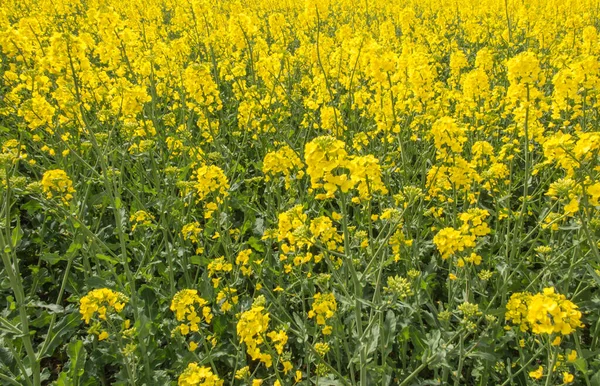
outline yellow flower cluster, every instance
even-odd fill
[[[227,261],[224,256],[215,259],[210,262],[207,267],[208,271],[208,276],[213,278],[213,282],[214,288],[217,288],[220,281],[220,277],[214,278],[213,277],[217,276],[224,273],[231,272],[233,269],[233,264]]]
[[[326,216],[320,216],[308,221],[308,215],[304,213],[302,204],[280,214],[277,233],[277,238],[281,243],[282,253],[279,260],[284,261],[288,259],[290,255],[293,255],[293,262],[296,267],[310,262],[319,263],[324,256],[320,253],[315,254],[309,251],[313,245],[325,250],[343,252],[343,237],[330,217]],[[292,270],[292,264],[286,264],[283,268],[287,274]]]
[[[139,227],[147,227],[151,226],[154,220],[154,216],[151,214],[143,210],[139,210],[132,214],[129,219],[132,224],[132,231],[135,231]]]
[[[285,145],[276,151],[267,153],[263,161],[262,171],[266,176],[265,180],[270,181],[271,177],[282,174],[284,177],[286,190],[290,188],[291,178],[293,172],[296,171],[296,178],[301,178],[305,175],[302,169],[304,165],[296,153],[288,146]]]
[[[525,332],[529,330],[535,334],[550,334],[559,333],[563,335],[569,335],[578,328],[584,327],[581,321],[582,315],[577,306],[569,300],[563,295],[555,293],[555,289],[551,287],[544,289],[542,293],[538,293],[534,295],[527,293],[514,293],[507,304],[505,318],[515,325],[519,325],[521,331]]]
[[[72,182],[64,170],[58,169],[48,170],[44,173],[41,181],[44,193],[48,199],[58,196],[66,204],[73,198],[73,194],[75,191]]]
[[[189,363],[187,367],[179,377],[178,380],[178,386],[222,386],[225,382],[219,378],[218,375],[214,374],[210,368],[204,366],[200,366],[196,363]]]
[[[440,158],[444,159],[450,155],[455,154],[460,154],[463,149],[463,145],[467,140],[465,133],[465,129],[458,126],[454,119],[450,117],[443,117],[436,121],[432,126],[430,134],[433,138],[436,149]]]
[[[285,212],[279,214],[278,219],[278,224],[277,239],[281,242],[286,242],[282,246],[282,250],[286,254],[300,249],[305,246],[310,246],[310,239],[309,230],[306,226],[308,215],[303,212],[303,205],[298,205]]]
[[[443,259],[445,260],[458,252],[462,252],[466,249],[475,247],[476,236],[470,234],[466,234],[462,231],[449,227],[440,230],[434,237],[433,241],[439,251]]]
[[[181,233],[184,240],[188,240],[195,244],[197,248],[196,249],[196,253],[200,255],[203,251],[201,238],[202,230],[199,222],[195,221],[184,225],[182,228]]]
[[[484,236],[492,231],[484,220],[489,216],[489,211],[475,208],[462,213],[458,216],[463,224],[459,229],[449,227],[441,229],[434,237],[433,241],[439,251],[444,261],[458,252],[462,252],[466,249],[475,247],[477,237]]]
[[[187,335],[191,332],[196,332],[200,331],[200,326],[203,321],[208,324],[211,322],[213,316],[207,301],[200,297],[197,290],[187,289],[177,292],[173,298],[169,309],[174,312],[177,321],[182,322],[176,329],[183,335]]]
[[[358,197],[353,197],[353,202],[370,199],[372,194],[376,192],[387,194],[387,189],[381,178],[381,170],[378,159],[371,155],[363,156],[349,156],[345,149],[345,143],[330,136],[322,136],[315,139],[305,145],[305,160],[307,167],[306,173],[310,176],[312,189],[324,189],[325,193],[317,194],[316,199],[328,199],[333,198],[339,189],[344,194],[356,187],[358,191]]]
[[[265,342],[265,337],[268,332],[268,326],[270,318],[268,313],[264,311],[264,306],[253,305],[250,309],[242,313],[237,324],[237,332],[240,343],[245,343],[247,352],[253,360],[260,360],[268,368],[272,366],[272,356],[269,354],[262,351],[260,346]]]
[[[217,205],[223,202],[223,198],[227,196],[230,186],[223,170],[217,166],[211,165],[210,166],[204,165],[196,170],[195,174],[197,182],[195,186],[198,201],[207,201],[207,197],[212,193],[215,193],[214,202],[205,202],[205,218],[211,218],[213,212],[217,209]]]
[[[313,296],[314,301],[311,309],[308,313],[309,318],[316,318],[317,325],[323,326],[322,331],[324,335],[330,335],[332,332],[332,326],[327,325],[327,320],[331,319],[335,314],[337,310],[337,302],[333,293],[318,293]]]
[[[120,313],[123,309],[128,300],[124,294],[105,288],[100,288],[88,292],[85,296],[80,299],[80,312],[85,323],[89,324],[92,317],[97,313],[99,319],[106,320],[108,315],[113,312]]]
[[[343,248],[341,244],[343,240],[343,236],[338,231],[331,218],[325,216],[321,216],[311,220],[309,228],[311,235],[311,242],[313,243],[317,241],[324,245],[327,249],[342,252]]]
[[[222,196],[226,196],[229,188],[229,184],[223,170],[217,166],[211,165],[209,166],[205,165],[197,169],[195,174],[197,181],[196,187],[198,199],[200,201],[204,200],[210,193],[216,192]]]
[[[6,160],[11,162],[15,162],[19,160],[23,160],[27,159],[28,155],[26,152],[26,146],[19,143],[19,140],[15,139],[9,139],[2,144],[2,153],[0,153],[0,162]],[[35,160],[30,160],[31,164],[35,164]]]
[[[253,272],[252,268],[250,265],[250,258],[252,254],[252,250],[250,249],[246,249],[239,252],[236,258],[236,262],[235,262],[240,268],[240,270],[244,276],[250,276]]]
[[[221,304],[220,309],[223,313],[231,310],[232,306],[238,303],[239,298],[237,294],[237,290],[232,288],[225,288],[218,293],[216,298],[216,302]]]

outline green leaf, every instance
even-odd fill
[[[71,363],[70,373],[76,385],[79,383],[78,380],[84,372],[85,363],[87,355],[86,351],[81,340],[77,340],[70,343],[67,350]]]
[[[592,386],[600,386],[600,371],[599,371],[594,375],[593,375],[590,382]]]
[[[30,304],[31,306],[45,309],[49,311],[49,313],[63,313],[65,309],[61,306],[56,304],[50,304],[39,301],[32,301]]]
[[[397,320],[395,315],[393,311],[389,310],[386,314],[381,335],[382,335],[382,341],[383,345],[386,350],[386,352],[391,349],[394,342],[394,338],[396,335],[396,330]]]
[[[57,380],[57,386],[78,386],[80,377],[84,374],[87,354],[82,341],[77,340],[72,342],[68,346],[67,351],[70,361],[68,371],[62,371]]]
[[[69,254],[70,254],[74,253],[78,251],[82,248],[82,244],[81,243],[73,242],[69,247],[66,253]]]
[[[580,357],[571,363],[577,368],[577,370],[583,373],[586,373],[587,371],[587,362],[584,358]]]
[[[253,249],[259,252],[264,252],[265,250],[263,245],[260,241],[260,240],[253,236],[249,238],[248,243]]]
[[[101,254],[100,253],[96,254],[96,256],[97,259],[102,260],[114,265],[116,265],[120,262],[115,259],[107,255]]]
[[[17,221],[17,224],[15,228],[13,229],[12,234],[12,247],[15,248],[18,246],[23,235],[23,231],[22,231],[19,223]]]

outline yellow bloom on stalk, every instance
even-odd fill
[[[19,143],[18,139],[11,139],[4,142],[2,146],[2,153],[0,153],[0,157],[5,157],[13,162],[15,162],[20,159],[25,160],[29,155],[25,152],[26,146]],[[4,158],[0,158],[1,161]]]
[[[327,326],[326,322],[334,316],[337,309],[337,303],[335,297],[333,293],[318,293],[313,296],[314,301],[311,309],[308,314],[309,319],[316,317],[317,325],[323,325],[323,333],[328,336],[331,332],[331,326]]]
[[[252,254],[252,250],[250,249],[245,249],[247,250],[240,251],[237,256],[235,261],[236,265],[240,267],[240,270],[244,276],[250,276],[253,272],[252,268],[250,266],[250,258]]]
[[[224,273],[231,272],[233,268],[233,264],[225,260],[224,256],[215,259],[210,262],[207,267],[208,271],[208,276],[212,278],[219,273]],[[213,287],[217,288],[217,284]]]
[[[303,205],[298,205],[285,212],[279,214],[278,219],[278,224],[277,237],[278,241],[282,242],[282,251],[286,254],[297,251],[303,247],[312,245],[310,238],[309,230],[306,224],[308,217],[308,215],[303,212]]]
[[[521,331],[530,331],[535,334],[550,334],[559,333],[563,335],[569,335],[578,328],[584,327],[581,321],[581,312],[577,310],[578,307],[563,295],[555,293],[555,289],[551,287],[544,289],[542,293],[538,293],[534,295],[527,293],[514,293],[507,304],[505,318],[520,327]]]
[[[460,214],[459,218],[463,224],[461,230],[465,233],[469,233],[475,236],[484,236],[492,232],[488,225],[484,220],[489,216],[489,211],[477,208],[473,208],[475,209],[470,209],[466,212]]]
[[[175,313],[176,320],[182,322],[177,328],[180,333],[185,336],[191,331],[197,333],[200,329],[200,325],[203,320],[207,323],[211,322],[213,315],[207,301],[198,296],[198,290],[184,289],[174,295],[169,309]]]
[[[51,199],[56,196],[60,197],[62,201],[66,204],[73,198],[73,194],[75,191],[71,180],[64,170],[58,169],[49,170],[44,173],[42,179],[42,185],[43,191],[48,199]]]
[[[189,363],[187,367],[182,374],[178,377],[178,386],[222,386],[225,382],[219,378],[218,375],[214,374],[210,368],[204,366],[200,367],[197,363]]]
[[[99,319],[104,320],[113,312],[120,313],[123,309],[128,300],[124,294],[105,288],[91,290],[85,296],[80,299],[80,308],[79,310],[85,323],[89,324],[92,318],[97,314]]]
[[[312,220],[310,224],[309,229],[314,240],[317,240],[323,244],[327,248],[331,250],[338,250],[338,246],[343,240],[343,236],[338,232],[336,227],[330,218],[326,216],[321,216]]]
[[[222,169],[213,165],[208,166],[204,165],[197,169],[195,173],[197,181],[195,185],[198,201],[203,201],[211,193],[217,193],[222,196],[217,198],[218,202],[223,197],[228,196],[229,183]]]
[[[439,251],[444,261],[457,252],[463,251],[467,248],[471,248],[475,246],[475,235],[465,234],[460,230],[457,230],[449,227],[441,229],[434,237],[433,241]]]
[[[354,157],[347,163],[347,167],[350,172],[351,180],[356,187],[360,199],[366,201],[371,199],[372,193],[377,192],[381,194],[387,194],[388,190],[383,182],[381,178],[381,169],[378,159],[372,155],[365,155],[367,156]]]
[[[342,192],[346,192],[354,186],[347,173],[342,172],[339,168],[343,168],[346,164],[348,155],[345,149],[345,143],[330,136],[320,136],[306,144],[304,154],[307,167],[306,171],[311,180],[311,187],[314,189],[324,188],[326,192],[325,195],[320,195],[319,198],[332,198],[339,188]]]
[[[240,380],[241,380],[249,376],[250,374],[249,366],[246,366],[236,371],[234,378]]]
[[[132,224],[132,231],[134,231],[139,227],[147,227],[151,225],[154,220],[154,216],[151,214],[143,210],[139,210],[132,214],[129,219]]]
[[[288,340],[288,338],[287,333],[283,330],[279,330],[281,331],[272,331],[267,334],[271,341],[271,343],[275,349],[277,353],[281,355],[283,352],[284,347]]]
[[[476,243],[476,238],[489,234],[491,230],[488,225],[484,220],[489,216],[489,212],[478,208],[474,208],[462,213],[458,216],[463,224],[458,230],[450,227],[441,229],[434,237],[433,241],[442,256],[442,259],[447,259],[453,255],[466,249],[475,247]],[[464,265],[464,261],[471,262],[478,266],[481,261],[481,257],[473,253],[469,257],[459,261],[459,266]]]
[[[510,59],[507,64],[507,74],[508,78],[511,83],[525,83],[530,84],[536,82],[541,79],[541,70],[539,61],[533,52],[527,51],[528,52],[523,52]]]
[[[289,361],[284,361],[282,362],[284,374],[288,375],[287,374],[293,369],[293,366],[291,362]]]
[[[563,335],[567,335],[573,332],[575,329],[584,326],[581,322],[581,312],[577,310],[577,306],[567,299],[564,295],[556,294],[554,288],[545,288],[543,292],[535,295],[529,301],[528,308],[527,321],[531,326],[532,332],[539,334],[544,333],[548,334],[560,332]]]
[[[183,237],[184,240],[188,240],[195,244],[199,244],[200,240],[199,238],[202,232],[202,228],[201,228],[199,223],[197,222],[194,222],[186,224],[182,227],[181,233]]]
[[[465,134],[465,129],[458,125],[452,117],[443,117],[436,121],[432,126],[430,133],[431,137],[434,139],[434,143],[440,158],[444,159],[450,154],[460,154],[463,148],[463,144],[467,141],[467,137]]]
[[[222,312],[226,312],[230,310],[233,306],[233,305],[238,303],[239,298],[237,294],[237,290],[232,288],[225,288],[218,293],[216,300],[217,304],[221,303],[220,309]]]
[[[386,195],[388,191],[381,178],[381,169],[378,159],[372,155],[350,157],[346,152],[345,143],[330,136],[322,136],[314,139],[305,146],[305,156],[307,167],[307,173],[311,179],[311,189],[318,189],[323,188],[325,193],[316,195],[316,199],[332,199],[338,190],[345,194],[356,187],[359,196],[352,201],[370,200],[372,193],[377,192]]]
[[[237,332],[240,343],[245,343],[247,352],[253,360],[259,360],[264,363],[267,368],[272,367],[272,355],[262,352],[260,347],[264,342],[264,336],[266,335],[270,318],[268,313],[264,311],[264,306],[253,305],[251,309],[242,313],[237,324]]]
[[[574,375],[570,373],[565,371],[566,372],[562,372],[563,380],[563,384],[567,384],[573,382],[574,378]]]
[[[262,171],[266,176],[265,180],[270,181],[271,177],[282,174],[284,176],[286,189],[290,189],[291,176],[294,170],[298,170],[296,177],[300,178],[304,176],[304,172],[301,170],[304,165],[298,156],[289,146],[285,145],[276,151],[267,153],[263,161]]]
[[[543,375],[543,366],[539,366],[537,370],[529,372],[529,376],[534,379],[540,379]]]

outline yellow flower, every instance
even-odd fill
[[[185,336],[191,331],[196,332],[200,330],[200,324],[203,320],[207,323],[211,322],[213,316],[210,307],[207,306],[208,302],[197,295],[197,290],[187,289],[177,292],[173,298],[169,309],[175,313],[176,320],[182,322],[177,328],[180,333]]]
[[[246,366],[238,370],[237,371],[235,375],[235,379],[241,380],[249,376],[250,375],[250,371],[249,366]]]
[[[534,379],[540,379],[543,375],[543,366],[539,366],[539,367],[537,370],[529,372],[529,376]]]
[[[554,346],[556,346],[560,345],[561,341],[561,337],[559,336],[557,336],[552,342],[551,344]]]
[[[567,299],[564,295],[556,294],[554,288],[545,288],[543,292],[533,295],[526,293],[514,293],[511,297],[506,307],[506,320],[520,326],[521,331],[526,331],[530,329],[534,334],[549,334],[558,333],[565,335],[572,333],[575,329],[584,326],[581,322],[581,312],[577,310],[577,306]],[[554,339],[554,343],[561,342]]]
[[[447,259],[451,256],[456,253],[475,246],[475,235],[465,234],[460,230],[457,230],[453,228],[444,228],[435,235],[433,241],[440,252],[443,260]]]
[[[222,169],[214,165],[208,166],[204,165],[195,171],[197,182],[195,186],[198,199],[198,201],[203,201],[211,193],[216,193],[223,197],[228,195],[229,184],[225,175]]]
[[[463,144],[467,141],[467,137],[465,134],[465,129],[458,125],[452,117],[442,117],[435,122],[432,126],[430,134],[434,141],[439,157],[445,159],[450,154],[458,154],[462,152]]]
[[[269,181],[272,176],[276,176],[282,174],[284,177],[286,190],[290,188],[291,178],[293,172],[298,171],[296,174],[297,178],[301,178],[304,174],[301,170],[304,166],[298,155],[287,145],[274,152],[268,152],[263,161],[262,171],[266,176],[265,180]]]
[[[73,198],[73,194],[75,191],[71,179],[67,176],[66,172],[60,169],[56,169],[52,170],[49,170],[45,172],[42,178],[42,188],[48,199],[50,199],[56,196],[60,197],[62,201],[66,204]]]
[[[271,367],[272,363],[272,359],[270,355],[263,353],[260,346],[264,343],[264,337],[267,333],[270,318],[268,313],[264,312],[264,306],[253,305],[252,308],[242,313],[236,327],[240,343],[245,343],[247,352],[253,360],[259,360],[265,363],[265,367]],[[283,337],[275,333],[270,339],[279,343],[281,348],[287,341],[287,335],[285,335],[285,341],[281,344]]]
[[[133,225],[132,226],[132,231],[134,231],[139,227],[147,227],[151,225],[154,220],[154,216],[147,212],[143,210],[139,210],[130,216],[130,221]]]
[[[563,384],[567,384],[573,382],[574,378],[574,375],[570,373],[565,371],[566,372],[562,372],[563,380]]]
[[[178,378],[178,386],[221,386],[225,383],[215,374],[212,371],[209,367],[201,367],[196,363],[190,363],[184,371]]]
[[[293,369],[293,366],[290,361],[284,361],[282,362],[283,366],[283,370],[286,375]]]
[[[113,291],[107,288],[102,288],[90,291],[85,296],[80,299],[80,312],[85,323],[89,324],[92,317],[96,314],[98,314],[99,319],[106,320],[107,316],[113,312],[120,313],[123,309],[128,300],[126,296],[119,292]]]
[[[316,317],[317,325],[325,325],[327,320],[333,317],[337,309],[337,303],[335,297],[332,293],[318,293],[314,295],[314,301],[311,309],[308,314],[308,317],[311,318]]]

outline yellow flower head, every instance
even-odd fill
[[[123,309],[128,300],[124,294],[105,288],[100,288],[88,292],[85,296],[80,299],[80,312],[85,323],[89,324],[92,317],[97,314],[99,319],[104,320],[113,312],[120,313]]]
[[[48,199],[50,199],[56,196],[60,197],[62,201],[66,204],[73,198],[73,194],[75,191],[71,180],[66,173],[66,172],[60,169],[56,169],[52,170],[49,170],[45,172],[42,178],[42,188]]]

